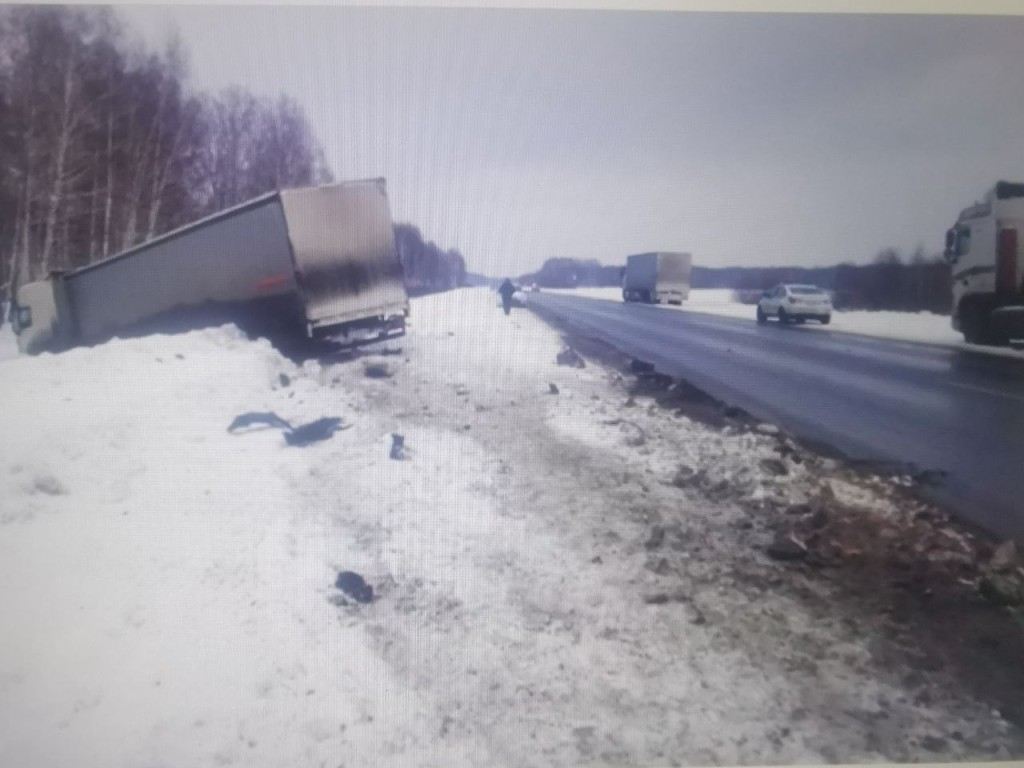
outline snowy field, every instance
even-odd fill
[[[1015,350],[966,345],[961,334],[953,330],[948,316],[922,312],[917,313],[888,311],[851,311],[835,311],[829,326],[823,327],[813,322],[806,323],[806,328],[949,346],[962,346],[992,354],[1014,356],[1022,355]],[[663,306],[674,311],[695,312],[755,321],[755,306],[738,303],[733,298],[733,291],[725,289],[694,289],[682,306]],[[612,287],[600,288],[583,288],[572,290],[549,290],[553,293],[564,293],[621,302],[621,289]]]
[[[465,290],[414,300],[409,336],[378,352],[335,363],[291,364],[264,341],[248,341],[233,327],[107,343],[54,356],[0,359],[0,667],[0,766],[238,766],[735,764],[1007,757],[1015,753],[1015,732],[986,702],[974,699],[939,667],[910,679],[875,653],[884,640],[875,621],[849,616],[824,586],[810,603],[780,586],[789,572],[753,546],[771,534],[737,500],[802,502],[823,491],[873,514],[896,515],[883,487],[820,478],[836,467],[811,457],[779,469],[772,435],[715,430],[626,401],[619,375],[594,363],[582,369],[555,366],[559,336],[527,311],[503,317],[487,290]],[[288,447],[277,429],[226,432],[235,415],[270,410],[295,423],[338,415],[348,428],[308,447]],[[377,591],[370,605],[343,604],[332,584],[339,569],[361,572]],[[681,463],[697,471],[720,496],[672,485]],[[390,433],[405,435],[406,459],[389,459]],[[0,333],[0,358],[11,341]]]

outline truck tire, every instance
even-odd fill
[[[997,344],[990,329],[986,309],[978,304],[972,303],[961,307],[961,328],[965,341],[970,344],[983,345]]]
[[[831,319],[831,315],[823,315],[818,319],[822,325],[826,325],[830,324]]]
[[[980,304],[971,303],[966,306],[961,307],[961,330],[964,334],[964,340],[969,344],[977,344],[987,346],[999,345],[1000,341],[993,332],[988,320],[988,309]]]
[[[756,310],[756,320],[759,325],[764,325],[767,321],[767,317],[759,305]]]

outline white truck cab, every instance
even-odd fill
[[[946,234],[945,257],[952,267],[953,327],[962,332],[966,342],[980,344],[1005,344],[1011,340],[1024,338],[1024,211],[1024,184],[999,181],[985,196],[983,200],[961,211],[956,223]]]

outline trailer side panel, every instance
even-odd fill
[[[232,212],[127,252],[121,256],[71,274],[67,279],[68,293],[80,340],[89,343],[106,338],[145,320],[186,306],[206,304],[226,304],[294,293],[296,288],[293,264],[280,200],[275,194],[257,205]]]

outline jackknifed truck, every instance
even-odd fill
[[[692,257],[689,253],[667,252],[652,252],[628,256],[623,273],[623,301],[630,302],[681,304],[689,295]]]
[[[274,191],[175,230],[96,263],[19,287],[10,314],[21,351],[35,353],[98,343],[114,337],[174,331],[235,321],[247,333],[287,341],[326,339],[348,345],[403,335],[410,306],[396,249],[389,203],[383,178],[322,186]]]

